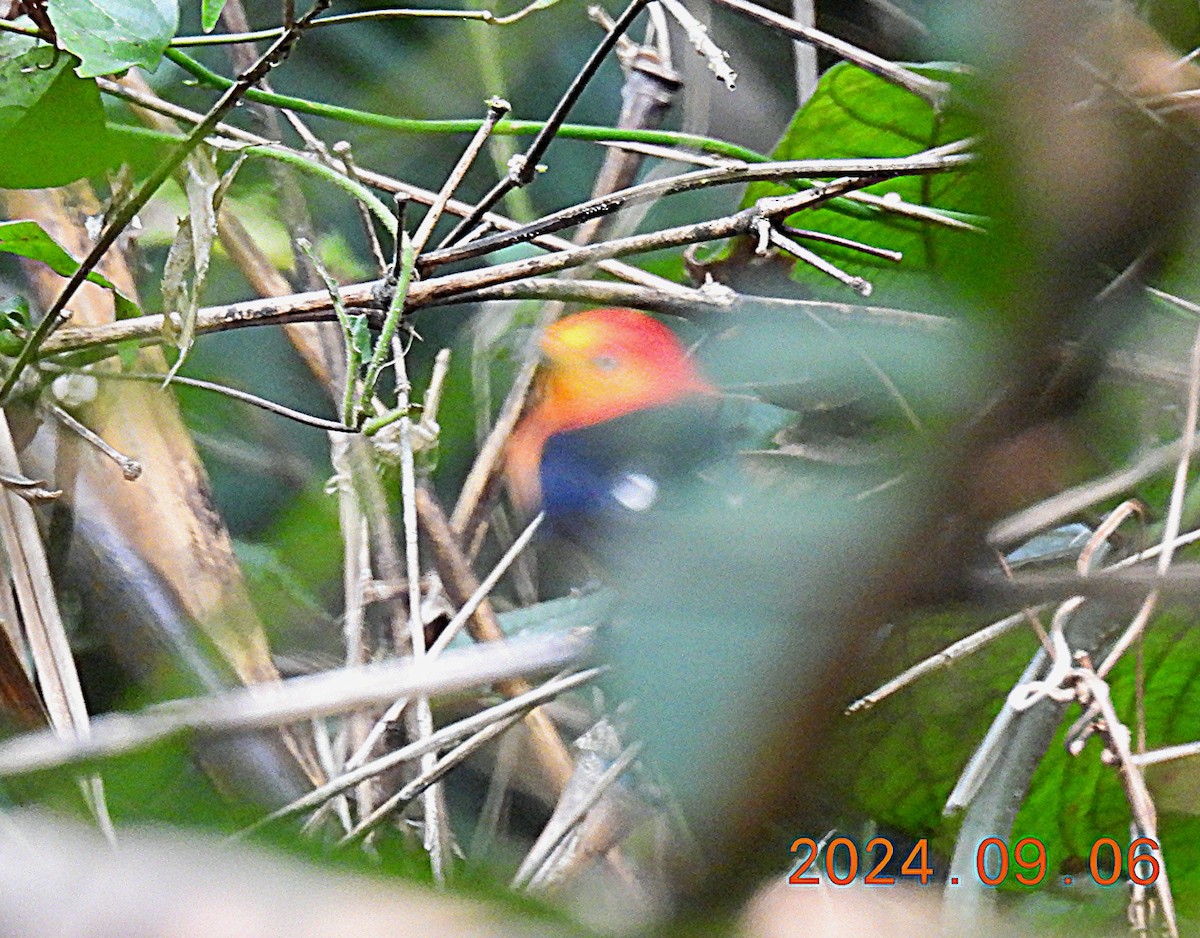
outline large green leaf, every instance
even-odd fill
[[[72,69],[75,58],[22,36],[0,32],[0,188],[38,188],[63,185],[105,169],[111,162],[111,148],[96,82],[77,78]]]
[[[944,857],[952,851],[958,821],[942,816],[942,808],[956,779],[1038,644],[1026,628],[883,701],[874,710],[848,716],[835,744],[830,772],[849,799],[849,813],[863,812],[885,827],[931,838]],[[1010,847],[1025,836],[1042,842],[1048,857],[1047,881],[1032,888],[1040,892],[1061,887],[1062,875],[1074,871],[1076,879],[1091,879],[1086,872],[1093,845],[1102,837],[1111,837],[1127,851],[1131,813],[1115,767],[1101,762],[1099,741],[1091,741],[1079,756],[1068,755],[1061,738],[1080,711],[1073,705],[1036,773],[1008,841]],[[1157,618],[1147,633],[1144,650],[1145,711],[1148,748],[1187,742],[1200,737],[1200,692],[1195,678],[1200,668],[1200,635],[1187,619],[1170,613]],[[1149,779],[1160,806],[1159,832],[1175,897],[1184,916],[1200,916],[1200,871],[1195,844],[1200,818],[1177,813],[1184,804],[1165,800],[1152,774]],[[950,615],[900,625],[887,641],[880,657],[890,662],[892,674],[970,630]],[[1110,682],[1116,711],[1133,726],[1135,663],[1130,658],[1113,671]],[[1005,885],[1015,887],[1016,866],[1012,866]]]
[[[0,222],[0,252],[15,254],[44,263],[57,273],[65,277],[72,275],[79,267],[78,262],[35,222],[31,221]],[[140,310],[134,301],[122,294],[111,281],[96,271],[91,271],[85,279],[113,291],[118,318],[126,318],[140,314]]]
[[[176,0],[105,0],[104,4],[89,0],[56,0],[49,8],[49,14],[62,46],[79,57],[81,63],[76,70],[80,77],[85,78],[116,73],[133,66],[155,69],[168,43],[175,36],[180,12]]]
[[[1093,741],[1077,759],[1066,754],[1060,735],[1035,774],[1030,794],[1017,818],[1014,836],[1037,836],[1046,842],[1050,855],[1086,862],[1097,839],[1108,835],[1124,847],[1128,847],[1130,811],[1115,768],[1100,762],[1100,745]],[[1187,743],[1200,737],[1200,636],[1186,610],[1176,610],[1158,617],[1148,631],[1143,648],[1144,702],[1148,748]],[[1190,917],[1200,916],[1200,867],[1194,863],[1196,849],[1187,847],[1200,829],[1200,819],[1177,814],[1179,807],[1200,814],[1200,800],[1187,807],[1181,798],[1167,799],[1150,772],[1151,791],[1158,799],[1160,815],[1159,829],[1172,886],[1181,913]],[[1135,662],[1130,655],[1113,671],[1110,683],[1117,712],[1133,727],[1135,722]],[[1071,720],[1078,715],[1077,708],[1068,713]]]
[[[974,129],[968,117],[952,109],[939,113],[921,98],[853,65],[839,64],[824,74],[813,97],[798,111],[772,156],[781,160],[847,158],[891,158],[907,156],[970,136]],[[892,303],[923,294],[930,285],[951,282],[956,253],[979,248],[977,235],[842,201],[833,206],[802,211],[788,221],[794,225],[904,253],[899,265],[858,252],[813,241],[802,243],[850,273],[867,278],[877,288],[872,300]],[[949,212],[979,215],[984,207],[977,172],[961,171],[900,178],[868,187],[867,192]],[[800,261],[793,266],[793,278],[844,298],[848,289]],[[757,199],[794,191],[776,184],[756,183],[748,188],[744,204],[753,204]],[[950,82],[958,76],[952,71],[930,67],[923,70]]]

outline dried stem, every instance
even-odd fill
[[[539,514],[520,536],[510,545],[509,549],[468,600],[456,613],[429,648],[426,657],[432,659],[439,655],[461,631],[463,627],[481,603],[488,595],[516,558],[525,548],[538,528],[544,516]],[[375,744],[386,730],[388,725],[398,719],[409,702],[408,698],[401,698],[394,702],[376,723],[360,747],[346,762],[346,769],[353,769],[367,760]]]
[[[408,619],[407,628],[414,661],[421,662],[426,656],[425,625],[421,612],[421,568],[419,548],[418,513],[416,497],[417,482],[412,440],[412,423],[408,413],[410,406],[410,386],[406,365],[406,356],[398,337],[391,338],[397,389],[397,408],[402,415],[399,420],[401,467],[401,492],[407,584]],[[450,848],[449,827],[440,789],[432,784],[423,790],[424,826],[424,845],[429,856],[435,882],[444,883]],[[410,713],[409,727],[417,743],[434,733],[434,723],[428,696],[418,696]],[[435,769],[436,753],[430,751],[421,757],[420,767],[422,775],[430,775]],[[411,276],[411,267],[417,248],[406,245],[401,262]],[[393,304],[394,308],[403,304],[401,289],[406,277],[402,275]],[[432,223],[425,234],[432,230]]]
[[[1188,393],[1184,427],[1181,439],[1181,451],[1178,461],[1157,566],[1159,577],[1164,576],[1170,568],[1180,527],[1187,487],[1187,479],[1191,452],[1196,443],[1197,422],[1200,417],[1200,329],[1198,329],[1191,352]],[[1111,649],[1096,673],[1101,678],[1105,677],[1129,647],[1142,633],[1158,602],[1158,590],[1154,589],[1148,594],[1130,626]]]
[[[417,508],[431,542],[439,571],[447,594],[456,605],[465,606],[479,589],[479,584],[435,495],[427,485],[418,486],[416,497]],[[526,718],[536,756],[555,795],[564,789],[573,770],[573,762],[552,722],[542,709],[531,712]],[[503,639],[504,634],[489,600],[481,599],[466,623],[467,631],[476,642],[493,645]],[[497,682],[497,689],[507,697],[513,698],[529,692],[527,680],[518,678]]]
[[[316,808],[365,780],[374,777],[391,768],[457,742],[484,728],[515,714],[521,714],[538,705],[595,678],[601,670],[593,668],[565,678],[556,678],[525,694],[496,705],[455,723],[443,727],[424,739],[407,745],[349,771],[266,816],[240,834],[244,836],[270,823]]]
[[[44,403],[40,405],[66,428],[74,433],[121,469],[123,478],[127,481],[136,481],[142,474],[142,467],[139,462],[119,452],[100,436],[79,421],[59,405]]]
[[[546,216],[520,228],[475,240],[462,245],[429,252],[421,258],[422,270],[428,270],[438,265],[459,262],[564,229],[632,206],[672,195],[723,185],[741,184],[757,181],[777,181],[863,175],[874,177],[904,176],[956,170],[970,164],[972,156],[959,152],[964,141],[901,158],[852,160],[848,159],[810,160],[729,164],[648,182],[589,200]]]
[[[231,690],[201,698],[178,700],[149,708],[137,714],[107,714],[93,718],[88,737],[65,740],[48,731],[30,733],[0,741],[0,777],[59,767],[132,751],[189,730],[200,735],[222,735],[277,726],[385,704],[403,696],[436,696],[477,688],[531,674],[555,672],[582,662],[591,652],[589,636],[577,634],[532,636],[447,652],[435,661],[391,660]]]
[[[482,125],[474,135],[455,166],[447,177],[441,189],[412,238],[414,254],[419,257],[451,198],[499,121],[512,109],[508,102],[498,98],[493,98],[488,101],[488,113]]]
[[[4,488],[0,493],[0,536],[21,615],[38,685],[50,722],[52,739],[65,746],[85,745],[91,737],[92,726],[75,662],[55,595],[48,561],[32,506],[14,491]],[[115,835],[99,774],[80,778],[80,787],[100,829],[111,843],[115,843]],[[10,476],[21,476],[21,470],[6,414],[0,411],[0,471]]]

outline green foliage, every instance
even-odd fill
[[[812,98],[799,110],[771,156],[779,160],[903,157],[969,137],[978,128],[969,116],[953,108],[939,113],[921,98],[855,66],[842,63],[825,72]],[[898,265],[856,251],[815,242],[801,242],[853,275],[865,277],[876,287],[873,300],[887,304],[927,298],[931,288],[944,288],[961,278],[961,255],[979,248],[979,235],[841,199],[829,206],[802,212],[793,219],[801,227],[904,253]],[[978,171],[965,171],[896,178],[867,188],[865,192],[939,210],[952,218],[977,219],[985,210]],[[845,298],[848,291],[805,262],[794,263],[791,277],[817,291]],[[764,197],[781,195],[794,190],[768,182],[749,185],[743,204],[747,206]],[[952,83],[962,78],[955,70],[924,67],[920,72]]]
[[[945,820],[940,813],[957,777],[1037,645],[1027,631],[1018,630],[967,658],[883,700],[870,710],[845,716],[837,723],[829,765],[823,772],[848,800],[847,804],[884,824],[915,835],[930,836],[935,847],[948,856],[952,851],[956,822]],[[977,621],[959,612],[901,622],[891,630],[876,659],[875,672],[864,675],[861,687],[864,694],[882,681],[980,627]]]
[[[28,303],[23,296],[0,298],[0,354],[11,355],[17,354],[24,342],[20,334],[29,328],[30,323]]]
[[[35,222],[29,221],[0,222],[0,252],[15,254],[44,263],[61,276],[71,276],[78,268],[78,262]],[[119,319],[141,314],[135,302],[122,294],[112,282],[96,271],[90,271],[87,280],[112,291]]]
[[[56,0],[49,7],[49,14],[61,45],[81,60],[75,72],[82,78],[120,73],[133,65],[155,70],[178,25],[179,9],[176,0],[107,0],[102,4],[81,0]]]
[[[865,813],[887,828],[927,837],[946,857],[952,852],[958,821],[941,813],[954,783],[1038,644],[1024,627],[942,671],[926,677],[866,711],[842,718],[824,775],[835,780],[848,811]],[[1110,837],[1127,849],[1129,842],[1129,806],[1116,771],[1098,757],[1099,743],[1093,740],[1078,757],[1067,754],[1062,737],[1080,711],[1073,704],[1037,771],[1007,843],[1011,846],[1024,837],[1034,837],[1045,845],[1050,880],[1087,868],[1092,847],[1099,838]],[[1145,711],[1148,748],[1182,743],[1200,737],[1200,694],[1195,691],[1200,664],[1200,635],[1181,610],[1159,616],[1147,633],[1144,646]],[[1160,832],[1177,901],[1184,916],[1200,917],[1200,864],[1189,862],[1200,827],[1200,817],[1179,815],[1180,807],[1194,813],[1197,769],[1193,759],[1172,772],[1149,773],[1152,791],[1160,805]],[[879,659],[891,663],[885,677],[935,652],[978,626],[949,613],[899,624],[888,638]],[[1131,659],[1115,668],[1110,681],[1118,713],[1134,713],[1135,665]],[[1015,866],[1005,884],[1015,889]]]
[[[37,188],[62,185],[110,166],[113,154],[96,83],[75,76],[73,56],[14,34],[0,33],[0,188]]]
[[[207,33],[212,31],[215,27],[222,11],[225,5],[225,0],[202,0],[201,9],[201,22],[203,30]]]

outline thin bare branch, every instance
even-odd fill
[[[941,109],[949,99],[952,90],[948,84],[930,79],[813,27],[793,20],[746,0],[712,0],[718,4],[778,30],[794,38],[824,49],[921,97],[936,109]]]
[[[433,752],[422,756],[422,772],[381,804],[338,842],[340,847],[361,841],[390,816],[402,810],[416,798],[427,793],[429,789],[480,748],[504,733],[520,722],[524,714],[519,713],[495,722],[457,745],[454,749],[438,759]]]
[[[480,586],[434,491],[424,482],[417,488],[416,497],[417,508],[432,547],[439,573],[448,596],[459,606],[466,606]],[[526,722],[531,735],[534,752],[548,783],[557,795],[565,787],[573,771],[573,762],[556,728],[543,709],[536,709],[526,716]],[[491,603],[485,598],[480,600],[465,625],[473,640],[489,648],[504,639],[504,634]],[[506,696],[515,697],[527,693],[530,684],[524,679],[497,682],[497,689]]]
[[[137,461],[119,452],[106,441],[71,415],[68,411],[56,404],[42,402],[41,406],[66,428],[74,433],[121,469],[123,478],[127,481],[136,481],[142,474],[142,465]]]
[[[649,0],[631,0],[629,5],[595,49],[559,100],[546,122],[523,154],[513,159],[508,175],[499,181],[447,237],[446,246],[462,240],[500,199],[514,188],[525,186],[535,178],[539,161],[543,156],[585,88],[619,39],[627,30]]]
[[[886,177],[929,174],[963,168],[974,159],[970,154],[961,152],[963,141],[902,158],[805,160],[758,163],[732,163],[727,161],[718,166],[645,183],[592,199],[551,214],[518,229],[482,238],[460,245],[429,252],[421,258],[422,269],[428,270],[437,265],[459,262],[564,229],[586,221],[642,203],[677,194],[720,186],[753,182],[852,176]]]
[[[457,636],[483,600],[487,597],[520,553],[525,549],[545,517],[540,513],[513,542],[505,554],[468,600],[455,614],[428,650],[426,657],[433,658],[440,654]],[[359,748],[346,763],[346,769],[352,769],[364,763],[375,745],[391,723],[398,719],[409,701],[407,697],[394,702],[376,723]]]
[[[730,91],[734,91],[737,75],[728,64],[729,54],[718,47],[708,34],[708,29],[678,0],[657,0],[683,28],[688,40],[699,55],[705,59],[708,68]]]
[[[634,743],[628,747],[596,780],[591,790],[569,814],[558,820],[556,827],[539,838],[536,848],[525,857],[511,884],[514,889],[526,888],[532,881],[542,866],[555,850],[574,830],[611,787],[625,772],[641,753],[642,743]]]
[[[355,429],[336,421],[328,420],[298,411],[276,402],[230,386],[204,380],[176,375],[171,379],[171,383],[216,393],[248,404],[305,425],[330,432],[345,433],[357,433]],[[163,375],[151,373],[69,369],[46,363],[43,367],[48,370],[66,374],[87,374],[103,380],[130,381],[162,384]]]
[[[317,807],[352,787],[393,767],[455,743],[486,727],[515,715],[524,715],[535,706],[594,679],[602,669],[592,668],[564,678],[556,678],[520,696],[510,699],[457,722],[443,727],[421,740],[413,742],[345,773],[257,821],[249,828],[241,832],[242,836],[280,819],[296,815]],[[460,655],[456,651],[448,657]]]
[[[203,119],[202,115],[155,97],[148,96],[126,86],[102,78],[96,80],[104,92],[125,98],[136,104],[182,121],[196,123]],[[389,193],[402,194],[420,204],[431,205],[437,197],[435,193],[374,171],[359,167],[356,173],[357,178],[364,183]],[[599,265],[601,269],[623,281],[655,288],[669,294],[685,289],[669,280],[617,261],[605,261]],[[218,124],[217,130],[228,139],[257,146],[278,147],[275,141],[226,124]],[[483,218],[483,222],[499,230],[513,230],[522,226],[509,218],[489,211]],[[559,250],[572,245],[563,239],[548,236],[534,240],[538,245],[551,250]],[[452,199],[447,203],[446,210],[461,216],[469,214],[474,209],[471,205]],[[296,159],[314,163],[319,162],[310,156],[292,151]],[[344,173],[346,168],[335,159],[331,165]],[[221,138],[210,138],[210,144],[221,145]]]
[[[822,273],[832,277],[866,298],[873,292],[873,286],[869,281],[862,277],[849,274],[783,233],[778,226],[764,221],[761,226],[769,243],[788,253]]]
[[[852,702],[844,711],[847,715],[870,708],[928,674],[947,667],[981,649],[986,645],[1010,632],[1025,622],[1028,614],[1047,607],[1041,606],[1013,614],[971,634],[916,664],[869,693]]]
[[[367,238],[370,251],[376,263],[376,268],[380,276],[386,276],[387,264],[371,214],[365,205],[356,201],[356,205],[364,232]],[[341,140],[332,146],[332,155],[339,160],[346,175],[356,182],[361,182],[353,156],[353,148],[349,141]]]
[[[419,257],[448,203],[498,122],[512,109],[508,101],[493,97],[487,102],[488,110],[484,122],[469,142],[459,160],[448,175],[441,189],[412,238],[414,254]]]
[[[276,683],[254,685],[203,698],[184,699],[149,708],[137,714],[108,714],[93,718],[89,737],[66,741],[47,731],[25,734],[0,742],[0,776],[11,776],[136,750],[186,730],[202,735],[218,735],[282,725],[384,704],[403,696],[425,695],[432,697],[467,690],[526,675],[556,671],[582,662],[591,653],[590,637],[576,634],[530,636],[447,652],[434,661],[395,660],[292,678]]]
[[[1158,556],[1157,571],[1161,577],[1168,573],[1175,549],[1175,542],[1179,532],[1187,487],[1187,480],[1191,452],[1197,440],[1197,421],[1200,417],[1200,329],[1198,329],[1193,345],[1190,360],[1189,385],[1184,426],[1181,438],[1181,450],[1177,464],[1162,540],[1162,550]],[[1114,645],[1096,672],[1100,678],[1104,678],[1132,644],[1143,632],[1158,602],[1158,592],[1156,588],[1148,594],[1130,626]]]

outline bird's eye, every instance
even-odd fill
[[[600,371],[610,372],[615,371],[619,368],[620,363],[616,357],[609,355],[600,354],[592,357],[591,364]]]

